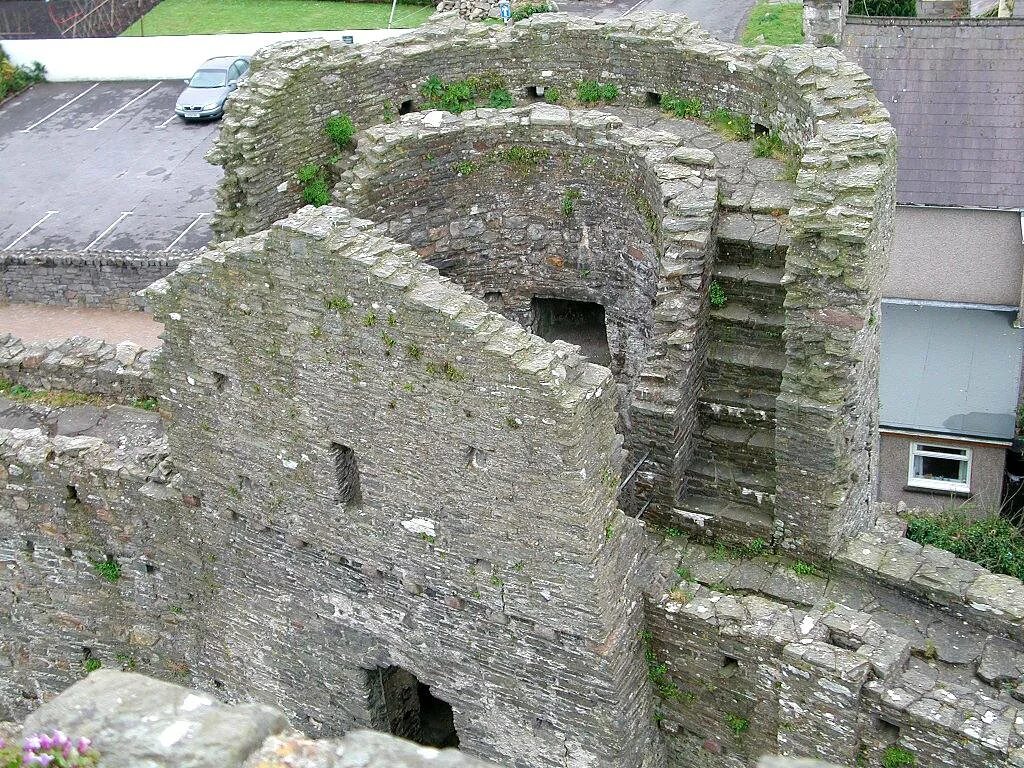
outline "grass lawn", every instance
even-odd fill
[[[762,1],[753,8],[747,25],[741,36],[741,42],[745,45],[754,45],[759,35],[763,35],[765,43],[776,45],[798,44],[803,42],[803,33],[802,29],[803,11],[802,3],[770,3]]]
[[[124,32],[124,36],[137,36],[144,32],[145,36],[232,33],[304,31],[385,28],[391,11],[391,3],[352,3],[335,0],[203,0],[164,0]],[[413,27],[422,24],[433,11],[433,7],[398,4],[393,27]]]

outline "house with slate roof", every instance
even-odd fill
[[[900,141],[898,165],[896,235],[884,292],[881,330],[879,499],[888,502],[942,508],[966,502],[986,511],[999,507],[1007,491],[1007,451],[1016,436],[1022,362],[1022,272],[1024,268],[1024,18],[988,19],[880,18],[846,15],[843,0],[805,0],[805,32],[809,43],[837,44],[871,76],[881,102],[889,109]]]

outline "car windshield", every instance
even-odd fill
[[[225,86],[227,70],[198,70],[193,76],[188,85],[194,88],[212,88]]]

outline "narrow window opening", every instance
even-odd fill
[[[880,739],[884,744],[894,744],[898,742],[900,735],[900,727],[883,718],[879,717],[877,723]]]
[[[214,679],[213,682],[215,687],[219,689],[223,688],[224,686],[224,682],[218,679]]]
[[[544,99],[545,91],[545,86],[530,86],[525,89],[525,98],[530,101],[539,101]]]
[[[736,658],[728,655],[724,655],[722,665],[722,670],[721,675],[724,677],[731,677],[739,672],[739,660]]]
[[[82,652],[84,661],[92,658],[92,651],[91,647],[82,646]]]
[[[768,127],[758,123],[753,123],[752,126],[753,136],[759,136],[766,135],[770,133],[770,129]]]
[[[484,293],[483,298],[487,305],[492,308],[499,308],[504,305],[503,294],[499,291],[489,291]]]
[[[410,98],[410,100],[406,100],[401,103],[398,110],[398,114],[401,115],[407,114],[413,111],[413,102]]]
[[[75,503],[80,503],[79,493],[78,495],[77,487],[73,485],[66,485],[66,500]]]
[[[64,553],[65,557],[69,558],[73,558],[73,550],[69,547],[65,547],[64,549]]]
[[[467,453],[467,466],[477,469],[485,469],[489,460],[489,453],[485,450],[474,447],[469,447]]]
[[[226,386],[228,377],[225,373],[213,372],[213,378],[215,390],[219,392],[224,390]]]
[[[145,567],[146,573],[151,575],[155,573],[157,569],[155,565],[146,562]]]
[[[34,542],[30,540],[25,540],[25,551],[32,554],[35,550]]]
[[[657,92],[647,91],[645,97],[645,104],[649,107],[660,107],[662,98],[661,94]]]
[[[454,723],[454,714],[451,705],[433,695],[430,687],[420,681],[410,672],[400,667],[393,666],[367,671],[366,681],[372,727],[399,737],[408,739],[422,745],[438,748],[459,747],[459,738]]]
[[[358,504],[362,501],[357,461],[353,449],[339,443],[331,443],[331,452],[338,491],[338,502],[344,504]]]
[[[594,363],[607,366],[612,360],[608,343],[604,307],[596,303],[552,298],[534,297],[532,301],[533,332],[549,341],[561,340],[581,347],[583,353]]]

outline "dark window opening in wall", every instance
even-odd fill
[[[484,293],[483,298],[485,302],[490,308],[501,307],[504,303],[502,291],[489,291]]]
[[[337,443],[331,443],[331,452],[338,491],[338,501],[343,504],[358,504],[362,501],[358,468],[354,451],[350,447]]]
[[[877,723],[880,740],[883,744],[894,744],[899,740],[900,734],[900,727],[888,721],[883,718],[879,717]]]
[[[722,677],[730,677],[739,672],[739,662],[737,658],[727,655],[725,655],[723,659],[722,670]]]
[[[525,89],[525,99],[532,101],[544,100],[545,86],[530,86]]]
[[[398,114],[401,115],[407,114],[413,111],[413,102],[410,98],[410,100],[406,100],[401,103],[398,110]]]
[[[217,391],[223,391],[226,387],[228,376],[225,374],[217,372],[213,372],[213,376],[214,386]]]
[[[66,485],[66,500],[75,503],[79,503],[80,499],[78,494],[77,487],[73,485]]]
[[[150,563],[145,563],[145,569],[146,573],[150,575],[154,574],[157,570],[156,566]]]
[[[367,689],[372,728],[427,746],[439,748],[458,747],[459,739],[454,723],[453,710],[449,704],[435,697],[428,686],[419,681],[412,673],[400,667],[394,666],[367,671]]]
[[[766,135],[770,133],[770,129],[768,127],[758,123],[753,123],[752,126],[753,136],[759,136]]]
[[[662,97],[660,93],[654,92],[646,92],[645,100],[646,106],[651,107],[660,107]]]
[[[73,550],[69,547],[65,547],[64,549],[64,553],[65,557],[69,558],[73,558]]]
[[[26,539],[25,544],[25,551],[29,553],[33,553],[35,551],[35,547],[33,541]]]
[[[607,337],[604,306],[596,303],[550,298],[534,297],[532,301],[533,332],[549,341],[560,340],[580,346],[584,355],[593,363],[607,366],[612,362]]]

